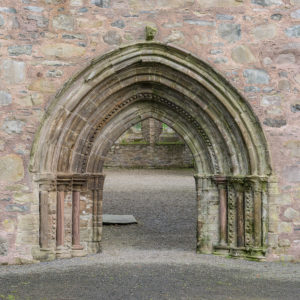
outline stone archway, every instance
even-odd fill
[[[42,251],[54,253],[58,257],[84,255],[83,251],[96,252],[101,249],[102,215],[101,216],[104,175],[102,171],[105,157],[114,142],[120,135],[137,122],[152,118],[162,121],[174,129],[184,140],[189,147],[195,159],[197,174],[195,174],[198,209],[198,221],[197,248],[200,253],[222,253],[238,256],[263,258],[267,244],[267,226],[268,180],[271,170],[266,141],[260,124],[249,105],[226,80],[207,65],[190,54],[176,48],[157,43],[150,42],[135,44],[121,48],[93,60],[90,65],[71,79],[56,96],[49,107],[37,134],[32,150],[31,167],[40,196],[40,245]],[[72,250],[66,249],[64,214],[66,195],[72,196],[72,227]],[[83,194],[91,212],[86,218],[86,232],[80,240],[80,198]],[[48,206],[51,201],[54,208],[51,213]]]

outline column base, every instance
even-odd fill
[[[87,252],[86,251],[82,249],[83,250],[72,250],[71,253],[72,257],[83,257],[87,255]]]
[[[71,251],[66,248],[62,246],[58,246],[56,249],[56,258],[60,259],[61,257],[61,259],[66,258],[71,258],[72,256],[70,252]]]
[[[79,257],[86,256],[87,254],[87,252],[85,251],[83,246],[79,245],[73,245],[72,248],[72,252],[71,250],[72,257]]]

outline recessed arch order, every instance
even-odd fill
[[[165,122],[179,133],[188,145],[195,159],[198,209],[198,251],[203,252],[225,252],[234,255],[242,255],[260,257],[264,256],[267,239],[267,184],[271,169],[266,140],[259,122],[249,104],[224,78],[205,63],[192,55],[174,47],[154,42],[147,42],[122,47],[93,60],[90,65],[70,79],[58,93],[49,106],[36,136],[32,149],[30,168],[35,175],[40,194],[41,203],[45,202],[51,191],[55,190],[58,196],[57,209],[63,209],[62,204],[67,190],[73,190],[73,253],[79,250],[95,251],[100,244],[101,236],[101,193],[104,177],[102,173],[103,163],[107,152],[118,137],[131,126],[140,121],[151,117]],[[76,204],[81,192],[89,195],[93,207],[89,237],[86,241],[80,240],[79,231],[79,213]],[[50,225],[42,219],[47,217],[47,208],[41,211],[41,223],[40,238],[41,248],[47,248],[51,242],[47,234]],[[57,220],[56,229],[56,247],[64,245],[64,224]],[[58,194],[63,190],[65,194]]]

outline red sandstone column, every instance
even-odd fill
[[[225,246],[228,244],[226,243],[227,237],[227,201],[226,182],[226,177],[220,177],[215,177],[215,180],[218,186],[219,194],[219,204],[220,202],[219,209],[219,216],[220,240],[220,244],[221,246]]]
[[[57,200],[57,215],[56,234],[56,246],[59,247],[63,247],[64,245],[64,207],[65,193],[66,187],[64,184],[60,184],[58,185]]]
[[[75,250],[82,250],[83,248],[80,244],[80,192],[81,186],[79,185],[73,185],[72,200],[72,249]]]

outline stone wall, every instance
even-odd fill
[[[190,168],[194,166],[193,161],[193,157],[188,147],[184,144],[167,144],[157,145],[135,144],[118,144],[113,146],[107,157],[106,156],[105,165],[106,167],[143,168]]]
[[[157,29],[156,41],[179,47],[201,59],[226,78],[250,104],[263,127],[272,159],[273,181],[270,187],[269,219],[268,258],[285,260],[300,259],[300,167],[299,162],[300,154],[300,72],[299,68],[300,52],[300,0],[294,0],[139,0],[22,0],[2,0],[0,4],[0,200],[0,263],[14,263],[32,259],[32,251],[38,246],[39,220],[38,193],[33,184],[33,176],[28,167],[31,149],[35,134],[46,109],[67,80],[75,73],[80,72],[94,58],[126,44],[145,40],[145,26],[149,25]]]

